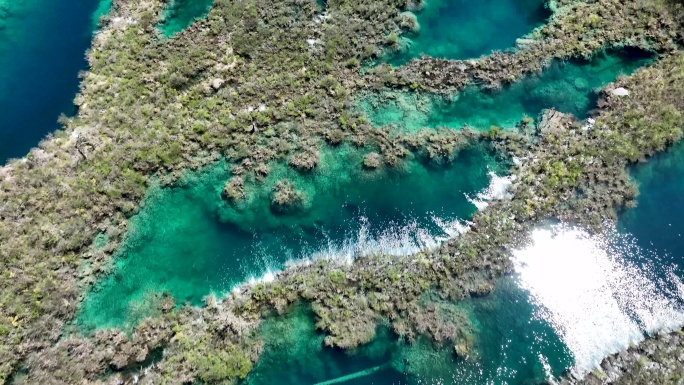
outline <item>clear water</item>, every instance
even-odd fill
[[[164,21],[160,23],[159,28],[164,36],[170,37],[185,29],[197,19],[202,18],[207,15],[215,0],[171,0],[163,15]]]
[[[498,90],[485,90],[475,87],[470,87],[448,98],[427,94],[420,94],[408,92],[386,92],[378,94],[366,94],[357,104],[375,126],[393,124],[403,131],[412,132],[424,127],[441,127],[460,128],[466,125],[482,130],[495,126],[505,128],[514,127],[525,116],[536,118],[543,109],[554,107],[560,111],[573,114],[581,119],[585,118],[591,109],[595,108],[597,97],[595,90],[613,81],[621,74],[628,74],[652,60],[651,54],[632,49],[616,52],[598,54],[591,61],[554,62],[550,67],[539,74],[530,75],[515,83]]]
[[[528,33],[541,24],[551,15],[544,5],[545,0],[489,0],[479,1],[457,0],[426,0],[424,8],[416,13],[417,20],[420,27],[419,31],[405,35],[405,48],[399,52],[387,55],[385,60],[394,65],[401,65],[424,54],[432,57],[448,59],[463,59],[476,58],[494,51],[514,47],[516,39]]]
[[[609,226],[603,236],[592,236],[582,229],[560,224],[541,226],[533,232],[531,245],[513,252],[515,275],[500,279],[492,295],[473,299],[454,305],[470,320],[474,338],[474,347],[467,358],[456,358],[449,347],[437,347],[424,341],[411,345],[399,342],[381,326],[374,341],[350,353],[323,347],[323,336],[315,330],[310,314],[300,308],[284,318],[269,319],[262,327],[261,333],[266,343],[263,355],[246,381],[250,384],[282,383],[295,385],[312,384],[333,380],[379,367],[379,371],[341,384],[476,384],[509,385],[538,384],[570,371],[580,375],[592,370],[607,355],[641,341],[646,335],[675,329],[684,324],[684,285],[672,267],[664,266],[647,250],[640,248],[633,236],[621,233]]]
[[[76,112],[73,99],[79,88],[78,72],[87,68],[85,52],[90,46],[93,31],[100,13],[107,12],[107,0],[73,0],[48,1],[32,0],[0,0],[0,87],[0,141],[0,164],[11,158],[23,156],[47,134],[59,128],[57,120],[61,113],[72,115]]]
[[[632,176],[639,185],[640,194],[637,199],[637,207],[626,211],[620,218],[620,230],[634,234],[642,248],[653,251],[665,258],[665,262],[684,266],[684,142],[680,142],[667,151],[651,158],[647,163],[638,165],[632,168]]]
[[[542,320],[534,319],[534,310],[525,291],[521,290],[512,278],[501,279],[492,295],[452,306],[470,318],[475,335],[474,346],[467,358],[456,358],[451,346],[436,346],[426,340],[419,340],[414,344],[398,341],[386,327],[379,326],[376,339],[368,344],[349,352],[323,347],[323,334],[316,332],[312,317],[304,308],[296,308],[289,315],[268,320],[262,325],[261,334],[266,343],[263,355],[244,383],[251,385],[280,383],[285,385],[316,384],[379,368],[376,372],[343,382],[347,385],[376,384],[511,384],[542,383],[549,374],[558,375],[573,362],[570,354],[552,328]]]
[[[469,317],[476,338],[470,358],[456,358],[449,347],[437,348],[424,341],[406,346],[380,325],[377,340],[350,353],[324,347],[306,308],[295,308],[288,317],[268,320],[260,330],[267,344],[262,358],[245,382],[249,384],[312,384],[378,368],[375,372],[343,384],[530,384],[567,370],[586,371],[605,355],[638,341],[646,334],[684,325],[681,276],[684,248],[681,232],[684,208],[684,142],[631,171],[641,187],[638,207],[621,215],[618,232],[606,238],[593,238],[577,229],[560,230],[555,238],[542,228],[535,233],[533,246],[515,252],[517,276],[502,279],[492,295],[455,305]],[[110,326],[129,327],[150,314],[149,308],[160,291],[167,290],[180,302],[200,303],[204,294],[227,291],[238,283],[280,268],[285,260],[318,255],[342,255],[350,258],[361,249],[406,254],[456,233],[460,220],[470,217],[476,208],[465,194],[472,196],[490,183],[489,168],[497,171],[495,162],[478,148],[463,153],[452,166],[426,165],[412,160],[399,170],[372,173],[348,165],[361,163],[363,153],[347,150],[323,154],[320,170],[309,176],[275,165],[259,192],[248,186],[251,199],[235,208],[220,198],[221,187],[231,174],[224,162],[188,175],[176,188],[153,187],[141,212],[130,221],[130,232],[119,254],[114,273],[102,281],[86,301],[78,320],[86,329]],[[0,108],[0,161],[23,155],[56,126],[59,113],[75,114],[72,98],[78,90],[77,72],[87,67],[84,56],[99,16],[109,10],[109,0],[0,1]],[[514,125],[524,114],[535,117],[542,108],[552,107],[585,118],[596,97],[592,90],[646,63],[650,59],[633,51],[601,56],[588,63],[556,63],[547,71],[492,94],[472,88],[449,100],[398,94],[396,100],[373,108],[367,98],[365,109],[376,125],[394,123],[409,131],[424,126],[460,127],[466,123],[478,128]],[[509,46],[544,17],[537,0],[515,5],[502,0],[491,0],[489,7],[457,1],[441,2],[434,0],[417,16],[422,28],[408,51],[388,59],[396,65],[422,53],[439,57],[466,58]],[[167,21],[159,27],[169,37],[209,11],[210,0],[178,0],[167,10]],[[273,212],[269,190],[283,177],[290,178],[307,197],[299,211]],[[104,233],[94,240],[99,248],[109,241]],[[473,20],[487,20],[488,25],[479,29]],[[472,36],[484,36],[488,41],[470,41]],[[513,15],[527,15],[507,21]]]
[[[236,207],[221,199],[221,189],[230,176],[227,165],[222,163],[188,175],[181,186],[173,188],[152,188],[140,213],[130,220],[129,235],[117,257],[116,269],[86,300],[80,320],[86,328],[110,326],[130,326],[148,314],[144,311],[152,295],[167,289],[179,303],[200,304],[203,297],[212,292],[223,293],[251,277],[257,278],[281,267],[286,260],[328,255],[350,259],[360,250],[381,251],[394,254],[409,254],[434,245],[440,238],[455,234],[460,225],[456,220],[469,218],[477,208],[465,194],[473,196],[487,187],[491,179],[488,173],[496,168],[494,161],[484,149],[477,147],[462,152],[451,165],[426,165],[411,160],[402,167],[386,171],[364,171],[361,167],[363,156],[361,152],[344,148],[323,152],[318,170],[311,174],[301,174],[286,166],[273,166],[269,177],[259,186],[248,188],[249,199]],[[306,196],[300,208],[289,211],[275,210],[271,202],[273,185],[287,177]]]

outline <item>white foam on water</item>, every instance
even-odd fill
[[[251,277],[248,281],[250,285],[254,285],[260,283],[268,283],[274,281],[275,277],[275,273],[269,269],[260,277]]]
[[[514,180],[514,176],[506,176],[502,177],[495,174],[495,173],[491,171],[487,174],[490,176],[490,182],[487,188],[472,197],[466,194],[466,198],[480,211],[484,210],[488,206],[491,201],[496,200],[508,199],[512,198],[512,194],[508,191]]]
[[[556,383],[554,379],[554,377],[552,373],[552,369],[548,361],[547,357],[546,357],[540,353],[537,356],[537,357],[539,361],[542,365],[546,378],[546,379],[550,384],[555,385]]]
[[[351,234],[343,242],[335,242],[330,240],[324,245],[308,251],[304,257],[294,256],[284,264],[284,268],[290,268],[308,265],[317,260],[325,260],[336,263],[349,265],[358,257],[380,254],[395,256],[405,256],[414,254],[422,251],[435,249],[448,240],[469,230],[469,222],[453,219],[444,219],[433,215],[431,219],[434,225],[432,230],[425,227],[420,227],[415,220],[403,226],[397,226],[391,223],[387,224],[386,229],[375,236],[370,233],[370,225],[367,218],[363,217],[358,218],[361,225],[355,234]],[[251,276],[246,283],[250,285],[272,282],[279,271],[266,254],[262,256],[265,267],[272,266],[260,277]],[[238,292],[242,284],[233,287],[232,291]]]
[[[404,256],[414,254],[421,251],[435,249],[449,239],[468,231],[468,223],[457,219],[447,220],[432,215],[431,220],[442,234],[437,235],[429,229],[418,225],[415,220],[403,226],[388,225],[385,230],[374,236],[370,234],[368,220],[364,217],[360,218],[361,226],[357,233],[349,237],[342,244],[330,242],[324,247],[318,249],[311,253],[311,258],[337,259],[350,264],[356,257],[380,254],[399,256]]]
[[[513,252],[513,260],[520,286],[530,292],[532,302],[538,306],[537,316],[550,324],[574,356],[574,374],[581,375],[597,367],[603,358],[642,340],[645,333],[668,332],[684,325],[684,310],[678,300],[684,292],[684,286],[671,269],[658,266],[644,256],[642,252],[624,235],[618,234],[610,224],[605,235],[590,235],[582,229],[559,225],[551,229],[537,229],[532,232],[532,246]]]

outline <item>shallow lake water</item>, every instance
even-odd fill
[[[475,332],[474,348],[468,357],[456,358],[451,347],[436,347],[423,340],[406,345],[380,324],[377,339],[349,353],[325,347],[307,307],[296,307],[285,317],[265,321],[260,331],[266,343],[264,354],[246,380],[246,384],[509,384],[533,384],[569,371],[582,373],[592,369],[605,355],[637,342],[646,335],[684,325],[682,272],[684,209],[684,145],[680,144],[631,171],[641,190],[637,207],[622,214],[617,227],[599,238],[567,225],[542,225],[533,232],[533,245],[514,252],[515,275],[502,278],[491,295],[454,304],[469,316]],[[395,170],[362,170],[363,152],[348,149],[323,152],[318,170],[304,174],[276,164],[260,186],[247,183],[248,200],[235,206],[221,198],[221,189],[232,173],[223,161],[187,175],[175,187],[152,187],[141,211],[130,220],[129,233],[118,253],[114,272],[102,280],[84,302],[78,321],[87,330],[114,326],[129,328],[150,314],[148,297],[168,290],[178,301],[200,305],[205,294],[222,294],[244,281],[267,279],[287,261],[305,258],[350,258],[370,251],[406,255],[459,234],[493,185],[501,182],[506,170],[487,152],[477,147],[465,151],[449,165],[434,165],[412,160]],[[99,17],[112,5],[108,0],[21,1],[0,2],[0,105],[6,113],[0,118],[0,159],[22,156],[57,125],[59,113],[75,114],[72,100],[78,89],[78,72],[87,68],[84,57]],[[448,99],[405,93],[365,96],[360,105],[376,125],[394,124],[409,132],[421,127],[511,127],[525,115],[535,118],[542,108],[552,107],[584,119],[596,101],[595,89],[651,61],[649,55],[629,50],[599,55],[589,62],[555,62],[548,70],[492,93],[470,88]],[[488,7],[473,2],[430,0],[417,15],[420,31],[408,35],[409,48],[385,59],[396,66],[422,54],[455,59],[475,57],[510,46],[549,16],[540,0],[487,0]],[[159,28],[166,37],[172,36],[209,11],[211,0],[176,0],[171,3]],[[283,177],[291,180],[303,199],[294,210],[281,210],[272,203],[272,189]],[[108,242],[106,235],[95,238],[99,248]]]
[[[494,126],[505,128],[512,128],[526,116],[535,119],[543,109],[552,108],[567,113],[571,113],[580,119],[586,118],[590,110],[595,108],[598,97],[597,90],[616,79],[619,75],[627,75],[650,62],[653,58],[650,54],[637,50],[628,49],[624,50],[598,54],[589,61],[575,60],[566,62],[556,61],[548,68],[538,74],[530,74],[517,82],[496,90],[486,90],[475,87],[470,87],[447,98],[440,96],[402,91],[390,91],[366,94],[358,100],[358,106],[374,125],[381,126],[392,124],[402,131],[413,132],[422,128],[448,127],[457,129],[467,125],[475,129],[484,130]]]
[[[404,50],[389,54],[383,59],[393,65],[400,65],[422,55],[447,59],[462,59],[477,58],[496,50],[503,50],[514,47],[517,39],[529,33],[536,27],[540,25],[550,16],[550,12],[546,9],[544,0],[486,0],[482,1],[452,0],[426,0],[422,9],[414,12],[419,26],[419,31],[404,33]]]
[[[159,28],[164,36],[170,37],[187,28],[194,21],[207,15],[215,0],[171,0],[163,14],[164,20],[160,23]]]
[[[239,204],[229,203],[220,196],[224,184],[231,176],[226,163],[219,163],[199,172],[190,172],[179,186],[171,188],[152,188],[140,213],[131,219],[127,238],[117,256],[116,270],[88,296],[80,321],[91,327],[120,326],[136,322],[144,315],[146,296],[166,290],[180,303],[202,304],[202,298],[212,292],[220,294],[230,291],[234,286],[251,278],[258,279],[281,267],[289,260],[332,257],[349,260],[362,253],[410,254],[438,244],[440,240],[455,235],[475,211],[479,193],[486,192],[490,182],[500,180],[493,174],[499,166],[489,153],[479,146],[462,151],[451,164],[429,165],[413,160],[397,168],[370,171],[362,169],[363,153],[346,147],[323,151],[318,169],[311,173],[300,173],[286,166],[274,165],[268,177],[260,184],[246,186],[247,199]],[[284,208],[273,203],[273,188],[283,179],[289,180],[302,197],[296,207]]]

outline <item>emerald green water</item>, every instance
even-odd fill
[[[255,278],[282,267],[286,260],[322,256],[351,259],[359,253],[372,252],[408,254],[433,245],[442,237],[453,236],[458,227],[456,220],[469,218],[476,209],[465,194],[473,196],[487,187],[490,181],[489,171],[497,169],[495,162],[483,148],[478,146],[462,151],[451,164],[425,165],[412,159],[396,169],[368,171],[362,169],[363,152],[341,147],[322,153],[319,166],[314,173],[300,173],[286,166],[275,165],[262,185],[247,184],[247,201],[236,206],[221,199],[221,189],[230,176],[228,165],[222,162],[198,172],[188,173],[177,187],[171,188],[152,187],[140,213],[130,220],[128,235],[118,254],[115,270],[86,298],[79,321],[87,329],[111,326],[130,327],[148,315],[156,294],[167,291],[180,303],[201,304],[202,298],[212,292],[224,293],[251,277]],[[280,209],[272,203],[272,188],[283,178],[290,179],[304,197],[297,208]]]
[[[215,0],[171,0],[168,6],[163,13],[163,20],[158,27],[165,37],[170,37],[185,29],[197,19],[206,16],[213,4]]]
[[[452,165],[425,165],[413,160],[390,172],[361,171],[362,153],[346,150],[324,153],[320,168],[309,176],[276,165],[258,190],[253,183],[247,185],[249,201],[235,207],[220,199],[221,186],[231,175],[227,164],[221,163],[187,175],[175,188],[152,187],[141,213],[130,220],[129,235],[118,254],[114,273],[104,279],[86,299],[78,321],[87,329],[115,326],[127,328],[152,314],[160,292],[166,290],[180,302],[198,303],[209,292],[223,293],[244,280],[280,268],[287,259],[338,254],[348,259],[360,252],[382,251],[403,254],[430,246],[458,230],[455,220],[468,218],[476,208],[464,196],[482,190],[489,181],[486,164],[497,170],[493,160],[481,149],[466,150]],[[421,340],[412,345],[401,342],[383,326],[379,326],[377,339],[350,353],[324,347],[309,312],[302,306],[283,318],[267,320],[260,331],[266,342],[264,354],[245,383],[250,384],[312,384],[378,368],[374,373],[343,382],[347,384],[535,384],[580,362],[592,362],[655,326],[681,324],[682,313],[667,311],[663,297],[654,296],[647,284],[618,269],[619,274],[599,270],[586,261],[578,242],[547,244],[541,259],[553,258],[558,268],[536,269],[537,275],[551,286],[540,290],[536,280],[526,277],[529,288],[543,299],[537,301],[512,278],[501,279],[494,294],[456,305],[473,325],[474,347],[468,358],[456,358],[450,346],[440,348]],[[98,18],[111,7],[111,0],[49,2],[0,0],[0,48],[6,61],[0,81],[0,104],[9,112],[0,123],[0,159],[22,155],[55,126],[58,113],[75,113],[71,101],[78,84],[76,73],[87,66],[83,58]],[[535,117],[542,108],[552,107],[586,117],[596,98],[592,89],[613,80],[618,73],[629,73],[650,59],[636,52],[600,55],[590,62],[555,63],[549,70],[493,93],[471,88],[447,100],[405,93],[393,95],[394,100],[367,99],[366,110],[378,125],[393,123],[404,129],[445,126],[457,128],[467,123],[477,128],[513,126],[524,114]],[[393,64],[400,64],[423,53],[444,58],[467,58],[510,46],[547,16],[539,1],[490,0],[485,3],[432,0],[417,15],[422,28],[417,35],[407,35],[413,43],[407,51],[386,57]],[[681,227],[684,216],[684,144],[632,169],[641,189],[638,207],[621,215],[620,230],[636,235],[636,245],[657,255],[633,259],[641,268],[651,272],[647,281],[667,292],[670,307],[683,302],[676,281],[657,281],[683,264],[684,250]],[[207,13],[212,0],[175,0],[167,10],[160,31],[170,37]],[[282,178],[289,178],[306,197],[297,209],[276,210],[271,203],[271,188]],[[605,290],[602,279],[613,274],[633,289]],[[105,233],[94,238],[94,247],[102,249],[110,240]],[[585,286],[601,286],[587,296],[579,296]],[[638,315],[636,329],[622,313]],[[543,317],[555,313],[560,327]],[[609,306],[617,296],[621,306]],[[659,270],[647,264],[654,259]]]
[[[594,108],[597,100],[596,90],[615,80],[621,74],[629,74],[638,68],[649,63],[653,59],[650,54],[636,50],[628,49],[622,51],[598,54],[589,61],[554,62],[550,67],[539,74],[530,75],[515,83],[498,90],[485,90],[475,87],[470,87],[448,98],[427,94],[388,91],[377,94],[368,94],[359,100],[358,106],[369,118],[374,125],[379,126],[394,124],[401,130],[412,132],[424,127],[441,127],[460,128],[466,125],[482,130],[493,126],[509,128],[514,127],[525,116],[536,118],[542,110],[553,107],[560,111],[573,114],[580,119],[586,118],[590,110]]]
[[[528,33],[541,24],[551,15],[544,5],[545,0],[491,0],[479,1],[457,0],[426,0],[423,10],[414,12],[420,28],[415,32],[406,32],[403,36],[403,49],[386,55],[384,59],[393,65],[400,65],[422,55],[447,59],[461,59],[476,58],[496,50],[503,50],[515,46],[516,39]]]
[[[110,10],[112,6],[112,0],[100,0],[97,8],[93,14],[92,19],[93,25],[92,27],[95,31],[99,25],[100,19],[101,17],[106,15]]]
[[[379,325],[376,340],[349,352],[323,347],[323,334],[316,331],[311,314],[304,307],[296,308],[290,314],[265,321],[261,328],[261,335],[266,343],[263,355],[244,383],[251,385],[273,384],[294,385],[313,384],[337,379],[374,368],[378,371],[343,382],[347,385],[379,384],[540,384],[551,375],[559,376],[572,362],[572,357],[550,326],[534,317],[535,307],[530,304],[527,293],[520,289],[511,277],[500,280],[492,295],[451,306],[471,321],[474,338],[473,347],[467,357],[456,357],[452,345],[438,346],[422,339],[412,344],[399,340],[384,326]]]

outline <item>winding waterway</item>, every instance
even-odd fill
[[[533,245],[514,252],[515,275],[502,278],[491,295],[454,304],[470,317],[477,336],[472,354],[456,359],[451,348],[437,348],[422,339],[412,346],[397,342],[393,335],[380,326],[376,340],[349,353],[326,348],[307,308],[294,308],[287,316],[266,321],[260,330],[266,342],[263,356],[245,382],[249,384],[510,384],[534,384],[569,371],[582,373],[592,369],[602,357],[654,333],[684,325],[683,289],[680,266],[684,260],[684,182],[684,144],[680,144],[631,171],[641,190],[637,207],[622,214],[616,229],[608,228],[603,237],[589,236],[584,230],[561,224],[542,225],[533,232]],[[168,290],[178,301],[199,305],[203,297],[212,292],[220,294],[248,279],[267,280],[290,259],[334,257],[348,259],[365,252],[408,254],[458,234],[477,207],[478,192],[490,198],[505,171],[483,148],[466,149],[449,165],[430,165],[412,159],[396,170],[363,170],[363,152],[347,148],[323,151],[318,170],[307,175],[276,164],[258,189],[248,182],[246,201],[235,206],[221,197],[222,186],[232,175],[223,161],[187,175],[174,187],[152,186],[140,213],[130,220],[129,233],[117,255],[115,270],[88,295],[78,320],[86,330],[115,326],[129,328],[149,315],[146,297]],[[72,100],[78,89],[77,72],[86,68],[84,53],[89,46],[96,15],[108,7],[107,1],[23,1],[0,4],[5,13],[0,32],[0,105],[7,113],[0,117],[0,159],[21,156],[56,127],[59,113],[74,114]],[[449,100],[407,94],[366,96],[362,106],[376,125],[395,124],[410,131],[420,127],[512,127],[524,114],[535,117],[542,108],[552,107],[585,118],[595,102],[594,89],[647,63],[650,58],[626,52],[598,56],[590,62],[555,63],[549,70],[493,93],[472,88]],[[416,15],[422,29],[409,36],[411,47],[387,59],[396,66],[423,53],[443,58],[466,58],[509,47],[547,16],[538,0],[524,2],[493,0],[490,7],[474,7],[472,3],[434,1]],[[212,1],[175,0],[159,30],[169,37],[208,11]],[[296,210],[280,211],[273,203],[272,190],[281,179],[290,179],[303,198]],[[471,36],[491,37],[483,31],[500,31],[500,23],[510,23],[504,39],[474,40]],[[466,17],[474,23],[483,17],[480,30],[453,22]],[[449,35],[449,42],[432,43]],[[107,237],[98,237],[100,247]]]
[[[146,296],[166,290],[180,303],[202,304],[202,298],[212,292],[222,295],[244,280],[269,278],[269,272],[282,268],[284,262],[306,258],[332,258],[348,260],[365,253],[412,254],[426,247],[434,247],[443,239],[456,235],[477,208],[473,200],[488,187],[499,167],[486,150],[478,146],[462,151],[451,164],[427,166],[414,160],[392,170],[363,170],[363,152],[346,147],[325,150],[316,171],[300,173],[285,165],[273,165],[267,178],[258,184],[246,183],[246,199],[236,204],[226,201],[221,194],[223,186],[231,176],[228,165],[224,161],[197,172],[188,173],[179,186],[171,188],[152,188],[140,213],[132,219],[128,236],[119,255],[115,273],[98,286],[85,303],[81,320],[87,327],[130,326],[147,314]],[[293,207],[283,207],[274,203],[274,187],[283,180],[289,180],[302,199]]]
[[[517,82],[495,90],[488,90],[473,86],[456,93],[450,97],[402,91],[389,91],[367,94],[359,99],[358,106],[369,118],[372,123],[377,126],[393,125],[402,131],[413,132],[425,127],[433,128],[446,127],[457,129],[465,126],[480,130],[488,129],[493,126],[501,128],[512,128],[526,116],[535,119],[543,109],[554,108],[559,111],[572,114],[581,119],[586,118],[590,110],[595,108],[598,97],[597,90],[616,79],[619,75],[627,75],[652,61],[652,54],[628,48],[618,51],[600,52],[590,60],[555,61],[550,67],[537,74],[530,74]]]

